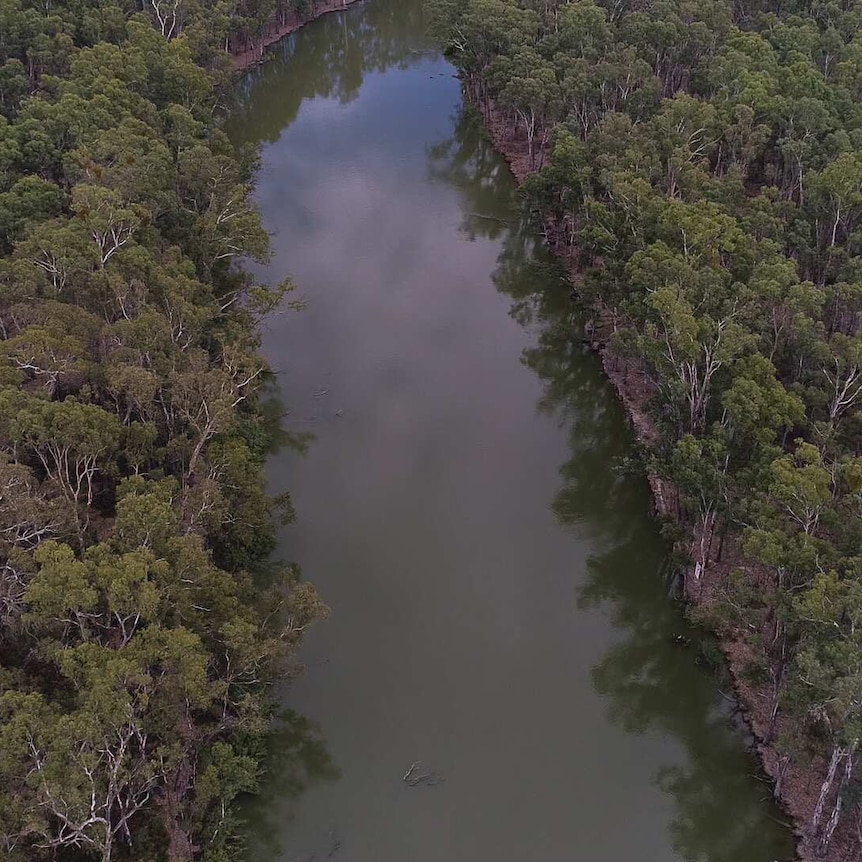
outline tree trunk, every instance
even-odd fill
[[[842,749],[844,761],[844,768],[831,814],[818,844],[818,855],[825,855],[840,821],[843,802],[843,793],[852,776],[853,762],[853,755],[858,744],[858,740],[854,740],[848,749]]]
[[[776,800],[780,800],[782,792],[785,775],[790,762],[790,756],[783,756],[779,758],[778,770],[773,791],[773,795]]]
[[[822,816],[824,806],[829,792],[832,786],[837,768],[843,753],[843,749],[836,745],[833,749],[827,775],[822,785],[817,804],[814,811],[811,823],[812,829],[816,830]]]

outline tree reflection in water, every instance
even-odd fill
[[[266,742],[267,752],[262,762],[266,764],[266,772],[262,779],[260,793],[245,799],[240,807],[240,815],[246,822],[247,860],[279,859],[284,850],[280,839],[284,836],[283,823],[292,819],[295,805],[273,805],[272,800],[295,802],[315,783],[337,780],[341,773],[333,760],[317,724],[294,710],[283,710],[277,716]],[[269,456],[287,448],[303,456],[315,439],[311,433],[287,431],[282,420],[286,410],[277,380],[273,377],[266,382],[261,392],[260,413]],[[274,559],[257,573],[258,577],[265,578],[276,573],[283,564]],[[289,518],[293,511],[287,503],[287,510],[281,513]]]
[[[526,349],[521,359],[544,383],[539,410],[555,419],[567,433],[570,455],[560,469],[561,486],[550,505],[561,526],[587,530],[594,551],[588,562],[586,581],[575,584],[580,607],[608,614],[618,639],[592,670],[593,689],[606,700],[610,719],[630,734],[659,733],[674,739],[682,752],[653,776],[657,786],[674,801],[674,814],[669,826],[675,851],[684,859],[717,862],[773,859],[775,848],[784,845],[789,859],[793,842],[774,821],[781,817],[771,804],[769,786],[756,778],[757,765],[732,717],[732,705],[720,691],[715,675],[699,661],[701,636],[686,624],[681,606],[669,597],[668,550],[655,521],[649,518],[649,489],[635,455],[636,445],[616,393],[601,371],[599,361],[583,343],[581,312],[572,299],[565,272],[518,213],[517,194],[510,182],[500,182],[501,161],[494,153],[474,116],[466,110],[458,117],[454,136],[428,150],[430,177],[451,183],[463,197],[462,234],[469,239],[486,238],[503,242],[494,278],[497,289],[512,299],[511,316],[531,333],[534,345]],[[683,635],[690,646],[679,646],[676,635]]]
[[[293,710],[286,710],[279,717],[268,739],[266,760],[267,768],[259,795],[249,799],[242,813],[247,822],[248,860],[277,859],[284,850],[281,841],[285,834],[284,824],[292,819],[295,805],[271,804],[271,800],[292,802],[298,799],[315,783],[338,780],[340,771],[333,761],[318,726],[309,719]]]
[[[356,99],[367,75],[395,67],[404,68],[415,62],[417,55],[436,57],[440,52],[430,38],[418,44],[415,34],[424,32],[422,3],[371,3],[359,4],[344,11],[326,15],[317,21],[311,30],[304,31],[300,39],[296,32],[275,44],[267,51],[266,62],[249,70],[238,84],[226,128],[229,135],[258,143],[274,142],[294,122],[304,102],[319,98],[337,99],[344,105]],[[289,70],[291,87],[273,86],[284,79]]]

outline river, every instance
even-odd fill
[[[251,812],[252,860],[298,862],[331,858],[354,862],[675,862],[768,862],[792,858],[792,846],[709,659],[715,651],[686,626],[669,577],[668,550],[650,516],[648,490],[622,410],[595,357],[581,346],[578,315],[561,272],[521,220],[514,180],[464,109],[455,72],[426,38],[420,0],[368,0],[343,12],[329,15],[273,47],[270,62],[247,73],[229,130],[234,139],[262,147],[257,199],[273,240],[274,260],[258,274],[274,282],[293,275],[305,310],[275,314],[264,331],[264,352],[279,375],[285,429],[295,443],[272,457],[267,471],[274,491],[290,490],[299,518],[283,531],[281,555],[300,564],[333,611],[307,638],[302,657],[308,672],[281,692],[286,712],[263,799]],[[417,760],[411,779],[429,772],[436,778],[411,786],[401,779]]]

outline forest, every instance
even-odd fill
[[[267,368],[258,353],[257,323],[292,287],[265,288],[244,272],[238,261],[267,258],[269,242],[250,197],[256,155],[236,152],[219,126],[232,91],[230,50],[251,44],[275,16],[313,14],[311,5],[183,0],[0,0],[0,789],[0,857],[7,860],[235,860],[240,843],[235,801],[258,786],[266,736],[274,709],[268,692],[275,673],[284,673],[306,625],[327,611],[310,584],[270,563],[277,521],[291,517],[290,501],[266,495],[261,465],[274,440],[273,423],[265,411]]]
[[[733,659],[775,788],[801,830],[803,855],[857,860],[862,852],[862,784],[857,770],[862,714],[862,280],[862,2],[844,0],[427,0],[433,27],[461,72],[467,93],[525,180],[524,193],[553,246],[571,263],[579,295],[593,310],[593,323],[630,406],[643,413],[637,424],[657,486],[669,489],[667,530],[678,543],[696,619],[717,631]]]

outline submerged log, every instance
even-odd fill
[[[435,786],[445,781],[445,778],[430,770],[423,768],[420,760],[412,763],[401,779],[409,786],[414,787],[424,783],[427,786]]]

